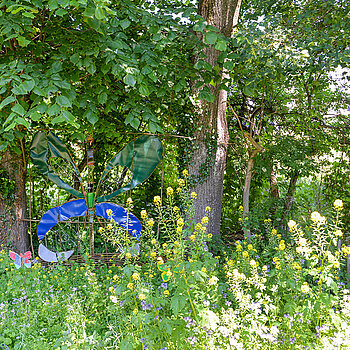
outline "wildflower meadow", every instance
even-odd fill
[[[3,349],[119,349],[123,350],[140,349],[164,350],[187,349],[350,349],[350,304],[349,277],[346,273],[346,260],[350,252],[350,247],[340,243],[343,235],[342,219],[343,201],[335,200],[330,217],[313,212],[304,226],[290,219],[287,230],[273,227],[270,219],[265,219],[263,225],[266,231],[235,243],[231,249],[223,249],[207,231],[209,207],[205,209],[201,222],[193,222],[193,205],[197,198],[196,193],[188,191],[186,170],[176,189],[168,187],[164,197],[155,196],[151,214],[143,209],[141,213],[143,235],[138,249],[134,249],[136,241],[128,232],[117,225],[111,216],[108,224],[98,228],[114,248],[122,262],[118,265],[113,260],[107,265],[97,264],[85,254],[85,263],[51,264],[45,267],[33,260],[31,268],[16,268],[6,249],[2,247],[0,259],[0,343]],[[129,212],[134,202],[130,197],[127,202]]]

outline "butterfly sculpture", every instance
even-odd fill
[[[129,143],[116,155],[109,161],[97,184],[96,190],[92,194],[91,187],[85,190],[80,172],[69,152],[65,144],[55,135],[51,133],[38,132],[33,138],[31,148],[31,156],[34,166],[45,176],[58,186],[77,198],[50,209],[42,216],[37,228],[37,233],[40,241],[42,241],[48,231],[54,227],[58,222],[62,222],[74,217],[95,216],[111,219],[132,234],[138,241],[141,236],[141,223],[132,213],[128,213],[126,209],[116,204],[108,201],[126,191],[134,188],[146,180],[153,172],[160,161],[163,153],[163,148],[159,139],[154,136],[142,135]],[[124,186],[108,194],[99,194],[103,182],[112,174],[112,169],[118,166],[130,168],[132,175],[131,181]],[[71,167],[81,186],[82,191],[79,191],[63,181],[50,163],[50,159],[54,157],[61,158]]]
[[[18,270],[22,265],[22,264],[28,268],[32,267],[31,266],[31,260],[30,262],[31,257],[31,253],[32,252],[28,251],[23,254],[18,254],[12,251],[10,251],[9,254],[10,258],[14,261],[15,266]]]

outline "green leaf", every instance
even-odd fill
[[[198,96],[199,99],[202,100],[204,99],[205,100],[210,103],[213,103],[215,99],[215,96],[209,92],[205,90],[201,90]]]
[[[133,345],[134,341],[132,338],[133,337],[127,337],[125,338],[120,342],[119,347],[120,350],[132,350],[134,349]]]
[[[246,85],[245,87],[244,85],[243,92],[244,94],[248,96],[253,96],[254,94],[254,89],[248,85]]]
[[[88,121],[93,125],[97,122],[99,118],[98,117],[95,113],[90,111],[90,113],[87,113],[86,116]]]
[[[8,142],[1,142],[0,145],[0,152],[4,150],[8,147]]]
[[[42,115],[38,112],[36,111],[34,111],[30,113],[29,116],[33,121],[37,121],[40,120]]]
[[[125,29],[129,27],[131,23],[128,19],[125,19],[119,22],[119,23],[123,29]]]
[[[56,101],[61,107],[72,107],[71,101],[65,96],[61,95],[59,96],[57,96]]]
[[[31,127],[30,126],[30,123],[28,121],[21,117],[19,117],[15,119],[16,124],[19,125],[23,125],[27,128]]]
[[[225,41],[223,40],[218,40],[215,46],[215,49],[221,51],[226,51],[227,49],[227,45]]]
[[[21,85],[14,87],[11,91],[16,95],[25,95],[27,92],[24,88],[22,84]]]
[[[34,88],[35,84],[36,83],[32,80],[26,80],[21,84],[22,86],[26,91],[26,93],[29,93]]]
[[[32,41],[28,40],[25,38],[21,36],[20,36],[18,37],[17,38],[18,42],[21,47],[25,47],[29,45],[31,42]]]
[[[142,84],[139,88],[139,91],[141,95],[146,97],[149,96],[150,92],[147,85]]]
[[[20,115],[20,116],[24,116],[26,112],[24,108],[23,108],[21,104],[18,103],[16,104],[10,109],[14,112]]]
[[[130,86],[134,87],[136,83],[136,81],[133,75],[129,74],[127,74],[124,78],[123,80],[125,84]]]
[[[70,57],[70,60],[73,64],[81,66],[81,60],[79,54],[76,53],[74,54]]]
[[[140,124],[140,120],[136,118],[133,118],[130,122],[130,124],[133,128],[137,130],[138,129]]]
[[[14,96],[9,96],[5,98],[0,104],[0,110],[1,110],[7,105],[17,100],[16,99]]]
[[[205,41],[206,43],[211,45],[215,44],[216,41],[218,37],[218,34],[216,32],[210,31],[205,34]]]
[[[66,120],[65,119],[62,115],[60,115],[56,117],[52,120],[52,124],[54,125],[58,123],[60,123]]]
[[[68,13],[68,11],[64,9],[60,8],[61,9],[56,10],[55,14],[62,17],[63,16]]]
[[[197,32],[201,32],[205,29],[206,25],[206,23],[202,20],[198,22],[193,26],[193,30]]]
[[[99,6],[97,6],[95,10],[95,15],[96,19],[101,20],[105,18],[105,14],[103,8],[102,8]]]
[[[98,95],[98,102],[101,104],[105,104],[107,100],[107,93],[103,92],[103,93]]]
[[[171,303],[170,305],[173,312],[176,317],[182,309],[183,309],[186,304],[186,297],[182,295],[174,295],[171,299]]]
[[[61,115],[62,116],[70,123],[74,122],[75,117],[74,116],[74,115],[67,110],[62,110]]]

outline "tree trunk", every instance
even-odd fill
[[[291,209],[292,205],[294,201],[294,197],[296,190],[296,185],[299,175],[298,171],[296,170],[291,170],[291,174],[290,181],[288,189],[285,200],[284,208],[283,219],[287,217]]]
[[[254,162],[254,156],[260,152],[256,149],[249,151],[249,156],[247,164],[243,194],[243,220],[249,213],[249,201],[250,187],[253,174]],[[249,229],[244,229],[244,234],[249,238],[251,237]]]
[[[273,164],[272,164],[270,176],[270,196],[271,198],[276,199],[280,198],[280,196],[277,179],[274,171]]]
[[[208,85],[215,98],[213,103],[209,103],[204,100],[199,101],[199,119],[195,134],[197,141],[189,168],[190,175],[194,175],[197,178],[205,177],[196,183],[192,189],[197,193],[198,198],[195,204],[195,220],[199,222],[203,215],[207,206],[211,207],[211,212],[208,213],[209,217],[208,233],[219,235],[220,229],[224,174],[229,136],[226,117],[227,97],[227,91],[219,88],[219,82],[216,86]],[[223,34],[229,38],[232,34],[234,25],[237,24],[241,0],[199,0],[198,9],[198,13],[205,18],[208,24],[215,27]],[[206,56],[205,60],[210,63],[212,67],[218,66],[217,61],[220,51],[216,50],[213,46],[203,48],[203,52]],[[212,141],[216,139],[216,149],[213,153],[204,140]],[[221,79],[227,78],[227,73],[220,71]]]
[[[7,149],[3,154],[0,160],[0,167],[6,171],[9,180],[11,180],[14,186],[13,194],[5,196],[0,193],[0,215],[1,219],[0,232],[0,238],[7,246],[13,249],[18,253],[23,253],[28,249],[29,243],[27,227],[27,222],[25,221],[27,213],[27,205],[26,190],[25,186],[26,182],[26,165],[22,154],[20,155]],[[2,221],[4,217],[6,220]]]

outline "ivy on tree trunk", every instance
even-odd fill
[[[26,164],[22,154],[19,154],[13,151],[8,148],[2,155],[0,162],[0,168],[6,171],[7,177],[13,184],[13,193],[9,193],[5,196],[0,193],[0,215],[2,223],[0,227],[0,240],[20,254],[28,250],[29,242],[26,218],[27,218],[27,214],[26,181]]]
[[[216,83],[207,85],[213,97],[213,101],[209,102],[204,99],[199,101],[198,110],[199,115],[195,133],[195,137],[197,141],[190,164],[190,175],[194,175],[195,178],[202,177],[193,187],[198,196],[195,206],[195,217],[196,221],[200,221],[204,214],[206,207],[210,206],[208,233],[219,235],[220,231],[221,214],[223,190],[223,183],[229,137],[228,128],[226,117],[227,99],[227,91],[221,88],[220,83],[228,76],[223,69],[219,69],[218,60],[220,52],[217,46],[208,45],[203,48],[202,52],[205,56],[204,60],[210,64],[214,70],[219,72],[220,78]],[[233,31],[233,27],[237,24],[241,0],[200,0],[198,4],[198,14],[202,16],[207,22],[207,24],[216,28],[226,37],[230,37]],[[205,35],[204,35],[201,41],[209,43]],[[216,147],[209,147],[213,142]]]

